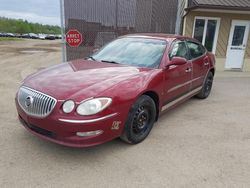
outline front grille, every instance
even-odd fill
[[[56,104],[56,99],[52,97],[42,93],[26,87],[21,87],[18,94],[18,102],[21,108],[29,115],[42,118],[47,116],[51,113],[54,108]]]

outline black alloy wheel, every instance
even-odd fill
[[[146,95],[142,95],[135,103],[132,107],[129,113],[128,118],[125,125],[124,131],[120,138],[124,141],[131,144],[136,144],[142,142],[149,134],[153,126],[156,119],[156,106],[154,100],[150,97]]]
[[[206,99],[210,94],[212,89],[214,77],[213,73],[210,71],[207,76],[202,88],[201,92],[196,96],[201,99]]]

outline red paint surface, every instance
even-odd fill
[[[180,36],[156,35],[141,35],[138,37],[160,38],[169,42],[159,68],[157,69],[141,68],[124,65],[111,64],[84,60],[79,60],[54,66],[40,71],[30,76],[25,79],[23,85],[54,97],[58,100],[56,106],[48,117],[41,119],[29,116],[21,109],[18,103],[16,103],[19,116],[27,123],[51,131],[57,136],[53,139],[40,135],[26,127],[29,131],[38,136],[53,142],[67,146],[78,147],[86,147],[100,144],[111,140],[118,137],[122,134],[127,117],[130,109],[137,99],[143,94],[150,92],[158,96],[159,100],[157,106],[159,112],[161,112],[161,108],[170,101],[202,85],[207,73],[214,68],[215,64],[214,55],[209,52],[200,57],[183,65],[166,68],[171,62],[168,55],[172,47],[172,43],[176,40],[194,40]],[[75,110],[69,114],[62,113],[62,108],[63,102],[70,99],[78,103],[92,97],[108,97],[112,98],[112,103],[108,108],[97,114],[90,116],[81,116],[77,114]],[[108,119],[94,123],[84,124],[65,123],[58,120],[60,119],[83,120],[88,120],[103,117],[117,112],[117,115]],[[98,136],[94,137],[81,138],[76,136],[76,132],[81,132],[94,131],[103,129],[104,133]],[[121,121],[121,126],[119,130],[110,130],[114,121]],[[178,86],[182,85],[188,81],[190,84],[176,89],[171,92],[168,91]],[[193,72],[188,74],[185,70],[189,68],[193,68]],[[209,65],[205,66],[203,61],[208,61]]]

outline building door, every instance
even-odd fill
[[[228,69],[242,69],[243,65],[246,48],[249,32],[249,25],[250,25],[249,21],[234,20],[233,19],[230,33],[228,46],[226,60],[226,64],[225,68]]]

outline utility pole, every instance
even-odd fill
[[[67,61],[66,58],[66,50],[65,35],[65,21],[64,6],[64,0],[59,0],[60,2],[60,8],[61,24],[61,29],[62,41],[61,39],[62,47],[62,62],[66,62]]]

